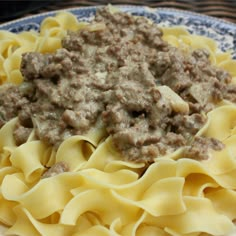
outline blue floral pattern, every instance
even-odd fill
[[[124,11],[129,12],[135,15],[144,16],[163,26],[170,26],[183,25],[187,27],[190,32],[206,36],[214,39],[218,42],[220,49],[224,51],[230,50],[233,52],[233,56],[236,60],[236,24],[231,23],[226,21],[211,17],[191,12],[171,9],[159,8],[150,8],[142,6],[120,6],[120,9]],[[17,33],[23,31],[34,30],[38,31],[41,22],[45,17],[55,15],[58,11],[51,12],[40,14],[35,16],[29,17],[24,18],[0,25],[0,30],[7,30],[11,32]],[[67,9],[77,16],[80,21],[89,21],[93,18],[96,11],[97,7],[84,7],[80,8]]]

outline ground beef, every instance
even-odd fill
[[[193,113],[195,114],[187,115],[182,115],[178,114],[174,116],[173,117],[170,121],[172,130],[172,132],[180,134],[186,139],[191,139],[201,128],[206,122],[207,118],[204,116],[198,113]]]
[[[55,164],[43,173],[42,178],[47,178],[55,176],[62,173],[70,171],[69,170],[69,169],[68,165],[64,162],[59,162]]]
[[[111,13],[108,8],[99,8],[94,20],[88,27],[77,32],[69,32],[62,42],[63,48],[51,54],[27,53],[22,56],[21,71],[24,77],[24,83],[19,87],[11,85],[3,86],[0,90],[0,127],[12,118],[18,116],[18,121],[15,128],[14,134],[17,144],[24,143],[33,127],[37,137],[47,143],[58,147],[62,141],[73,135],[80,134],[85,134],[101,120],[106,130],[107,135],[111,135],[114,145],[122,154],[126,160],[149,163],[153,162],[155,158],[172,152],[183,146],[186,150],[185,156],[190,158],[201,159],[207,158],[209,149],[219,150],[224,147],[219,141],[203,137],[193,138],[206,122],[205,113],[211,110],[221,101],[225,99],[236,101],[235,85],[230,84],[231,78],[228,73],[212,65],[209,60],[209,53],[205,50],[197,50],[187,53],[171,46],[162,40],[162,32],[157,25],[142,17],[136,17],[121,12]]]
[[[13,118],[17,116],[19,111],[21,110],[23,106],[28,104],[29,102],[26,97],[22,94],[18,86],[11,85],[9,84],[5,84],[0,87],[0,127],[1,127],[8,121]]]
[[[214,149],[212,150],[218,151],[222,150],[224,148],[224,144],[218,140],[213,138],[209,138],[207,139],[203,137],[197,136],[193,141],[189,147],[187,147],[183,155],[185,157],[200,160],[207,160],[209,157],[209,149]]]
[[[23,126],[18,122],[15,127],[15,129],[13,133],[14,138],[15,138],[16,145],[20,145],[26,142],[29,136],[32,131],[32,128],[28,128]]]

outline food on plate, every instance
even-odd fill
[[[4,31],[0,32],[2,48],[1,55],[0,74],[2,84],[0,88],[0,170],[1,182],[0,205],[0,221],[9,227],[5,234],[26,235],[126,235],[214,235],[228,234],[234,228],[236,198],[234,178],[236,169],[234,151],[236,142],[235,129],[236,106],[235,63],[228,52],[219,52],[215,41],[202,36],[192,35],[181,27],[163,28],[144,17],[134,16],[108,7],[98,8],[94,19],[90,23],[80,22],[71,13],[60,13],[54,17],[48,17],[42,22],[40,32],[26,32],[15,34]]]

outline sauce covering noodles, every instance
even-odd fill
[[[131,236],[157,235],[164,236],[181,236],[228,235],[234,228],[234,221],[236,217],[236,161],[235,157],[236,145],[236,129],[235,125],[236,111],[236,105],[229,101],[225,100],[207,114],[207,122],[196,134],[219,140],[224,144],[224,148],[220,150],[209,150],[210,157],[205,160],[196,160],[192,158],[181,158],[181,148],[158,158],[148,166],[141,162],[134,162],[124,159],[114,146],[110,136],[103,140],[104,132],[101,128],[95,128],[87,135],[74,135],[64,140],[56,149],[42,141],[35,139],[34,130],[29,136],[26,142],[20,145],[16,145],[13,133],[18,118],[12,119],[2,126],[0,133],[0,222],[7,227],[5,235],[35,236],[40,235],[49,236],[54,235],[61,236],[70,235],[74,236],[91,235],[106,236],[110,235]],[[62,47],[61,41],[66,35],[68,31],[77,31],[87,27],[88,23],[78,22],[75,16],[67,12],[62,12],[53,17],[47,17],[41,24],[40,32],[24,32],[16,34],[0,30],[0,74],[1,84],[13,83],[21,84],[23,79],[20,69],[22,54],[33,51],[43,53],[51,53]],[[230,53],[219,51],[214,40],[201,36],[189,34],[183,27],[164,27],[163,32],[163,39],[173,46],[184,50],[195,49],[205,49],[209,52],[211,63],[228,71],[232,78],[231,83],[235,83],[236,75],[236,63],[231,57]],[[60,174],[54,175],[46,171],[50,168],[61,167]],[[67,166],[57,166],[56,163],[65,163],[70,167],[67,172]]]

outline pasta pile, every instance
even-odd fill
[[[113,147],[110,136],[101,142],[96,138],[102,136],[99,129],[95,130],[88,136],[74,136],[64,141],[60,146],[57,152],[51,147],[38,140],[33,140],[33,133],[25,144],[16,147],[13,136],[13,131],[17,118],[10,121],[0,129],[0,221],[8,228],[5,234],[10,235],[35,236],[39,235],[48,236],[74,236],[93,235],[106,236],[110,235],[119,236],[169,236],[227,235],[233,230],[236,217],[236,122],[236,105],[225,100],[220,106],[208,113],[208,123],[198,132],[206,136],[217,138],[225,144],[225,148],[219,152],[211,151],[211,159],[203,161],[181,158],[179,151],[159,158],[145,170],[142,163],[125,162]],[[23,79],[19,70],[22,53],[30,51],[51,52],[61,47],[61,40],[65,35],[67,30],[78,30],[84,27],[87,23],[78,22],[75,16],[70,13],[63,12],[53,17],[48,17],[42,22],[40,32],[24,32],[17,34],[4,31],[0,31],[0,75],[1,83],[21,83]],[[236,82],[236,61],[232,60],[230,53],[218,51],[216,42],[206,37],[189,34],[182,26],[172,28],[163,28],[164,40],[177,47],[188,48],[205,48],[209,50],[212,63],[227,70],[233,77],[233,82]],[[70,171],[48,178],[41,178],[42,174],[51,166],[62,161],[68,163]]]

